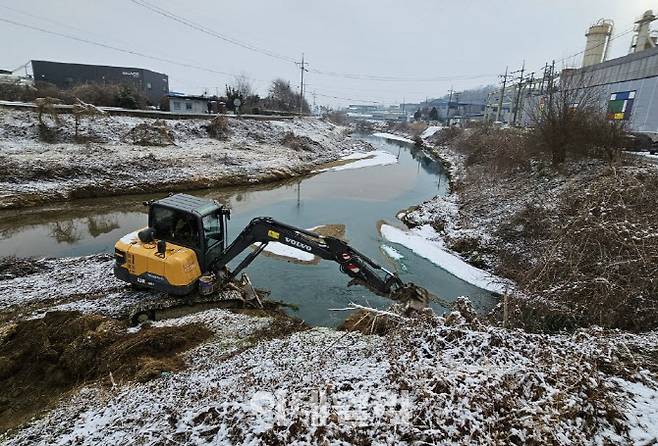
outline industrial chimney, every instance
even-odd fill
[[[583,59],[583,67],[585,67],[601,63],[606,60],[613,28],[613,23],[611,20],[601,19],[598,22],[590,27],[586,35],[587,39],[586,47]]]
[[[652,10],[648,10],[643,15],[637,22],[636,20],[634,29],[635,33],[631,42],[630,53],[634,53],[643,51],[652,48],[656,46],[656,38],[652,36],[650,26],[652,22],[656,20],[656,16],[654,15]]]

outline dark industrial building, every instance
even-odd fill
[[[35,82],[47,82],[53,84],[62,89],[68,89],[80,84],[90,83],[121,84],[128,84],[144,94],[152,104],[159,104],[162,97],[167,95],[169,91],[167,75],[140,68],[134,68],[54,62],[33,60],[31,63]]]

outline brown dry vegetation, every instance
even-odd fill
[[[159,377],[164,373],[184,369],[184,361],[177,354],[199,344],[211,336],[212,332],[200,324],[177,327],[143,328],[135,333],[127,333],[125,323],[97,315],[82,315],[76,312],[50,312],[41,319],[24,320],[0,326],[0,386],[3,390],[0,400],[0,433],[21,424],[34,415],[56,403],[62,395],[82,384],[98,380],[109,386],[129,380],[146,381]]]
[[[8,83],[0,84],[0,100],[31,102],[38,98],[48,97],[57,99],[66,104],[74,104],[77,98],[87,103],[99,106],[121,107],[134,109],[139,108],[145,108],[148,102],[146,96],[129,85],[89,83],[77,85],[71,89],[63,90],[52,84],[41,82],[37,82],[35,86],[26,86]]]
[[[210,121],[206,128],[209,136],[212,138],[220,140],[226,140],[230,134],[230,131],[228,123],[228,118],[222,115],[219,115],[210,120]]]
[[[504,323],[538,331],[568,329],[592,324],[632,330],[646,330],[658,327],[658,210],[655,205],[658,194],[658,172],[653,168],[609,155],[620,148],[614,143],[619,135],[593,118],[589,131],[591,136],[587,149],[567,150],[565,161],[556,167],[554,155],[537,132],[482,126],[452,135],[436,135],[465,156],[464,174],[454,187],[460,198],[461,223],[466,227],[485,226],[492,237],[487,241],[464,237],[450,240],[451,246],[473,261],[517,282],[517,292],[507,297],[497,316],[508,315]],[[480,261],[483,254],[488,261]]]
[[[165,146],[174,144],[175,138],[174,132],[172,130],[164,120],[156,120],[151,123],[147,122],[140,123],[133,128],[126,134],[125,139],[134,144],[145,146]]]

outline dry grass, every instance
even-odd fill
[[[209,137],[220,140],[225,140],[229,138],[230,132],[228,121],[227,117],[219,115],[212,119],[206,127]]]
[[[486,165],[490,175],[498,176],[517,169],[527,169],[531,160],[536,154],[529,143],[526,133],[517,129],[502,129],[487,125],[481,125],[470,129],[468,129],[453,139],[453,145],[457,150],[466,155],[465,163],[466,167],[473,165]]]
[[[156,120],[151,123],[147,122],[141,123],[132,128],[125,136],[126,140],[134,144],[145,146],[165,146],[174,144],[175,136],[173,131],[164,120]]]
[[[658,173],[644,170],[624,170],[602,176],[584,188],[566,190],[561,199],[558,219],[535,218],[536,233],[531,232],[524,237],[543,238],[545,242],[535,254],[537,262],[519,276],[522,290],[532,298],[513,299],[519,322],[534,329],[538,313],[546,313],[542,325],[555,329],[595,324],[603,326],[634,330],[646,330],[658,327],[658,210],[655,205],[658,192]]]

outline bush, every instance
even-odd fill
[[[172,131],[164,120],[156,120],[151,123],[147,122],[142,122],[131,129],[124,137],[125,140],[134,144],[145,146],[162,146],[173,145],[175,140],[174,132]]]
[[[344,111],[336,110],[332,110],[326,114],[326,119],[330,122],[337,125],[347,125],[348,122],[347,115]],[[357,129],[359,124],[357,123]]]
[[[588,87],[589,81],[582,77],[567,77],[561,81],[559,89],[549,90],[548,94],[539,100],[529,114],[533,127],[533,138],[538,148],[551,154],[553,165],[557,166],[566,160],[567,155],[578,156],[604,156],[610,161],[617,160],[623,141],[624,131],[621,125],[609,121],[600,101],[602,92],[598,87]]]
[[[436,145],[445,145],[449,144],[456,139],[462,136],[464,131],[461,127],[453,126],[443,128],[436,132],[432,137],[431,141]]]
[[[487,125],[481,125],[458,134],[452,141],[456,149],[466,155],[465,166],[482,165],[489,167],[487,171],[492,175],[497,175],[521,168],[527,168],[534,154],[528,145],[526,132],[516,129],[504,129]]]
[[[219,115],[210,121],[210,122],[206,127],[209,136],[216,139],[223,140],[227,138],[229,134],[229,129],[228,120],[225,116]]]
[[[22,86],[15,84],[0,84],[0,99],[5,100],[30,102],[40,97],[47,97],[57,99],[66,104],[74,104],[77,97],[84,102],[98,106],[120,107],[134,109],[145,108],[148,103],[147,97],[133,87],[128,85],[89,83],[77,85],[69,90],[62,90],[50,83],[38,82],[33,86]]]
[[[655,205],[658,192],[658,173],[653,171],[624,171],[620,174],[599,176],[585,187],[579,185],[566,190],[562,197],[556,220],[542,219],[546,227],[532,228],[533,236],[542,235],[546,242],[535,265],[529,265],[520,278],[520,286],[525,294],[539,298],[517,301],[519,318],[523,324],[537,324],[531,319],[544,312],[556,329],[596,324],[602,326],[633,330],[648,330],[658,327],[658,278],[655,273],[658,262],[658,210]]]

